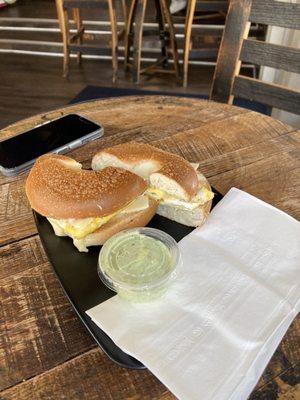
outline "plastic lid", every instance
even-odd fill
[[[169,235],[162,231],[151,228],[135,228],[119,232],[106,241],[99,254],[98,272],[101,279],[109,288],[115,291],[122,289],[137,291],[151,290],[152,288],[156,288],[163,284],[175,275],[175,271],[179,261],[180,257],[178,246],[175,240]]]

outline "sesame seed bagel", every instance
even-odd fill
[[[82,165],[71,158],[61,155],[47,154],[38,158],[30,172],[26,182],[26,193],[32,208],[44,216],[57,219],[102,217],[115,212],[123,208],[135,199],[145,191],[147,187],[146,181],[139,176],[124,169],[114,167],[114,166],[104,168],[100,171],[83,170]]]

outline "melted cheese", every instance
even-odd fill
[[[191,165],[194,169],[196,172],[198,170],[200,163],[190,163]]]
[[[125,213],[138,212],[148,208],[149,206],[149,201],[147,196],[143,195],[141,196],[140,196],[125,208],[120,211],[121,214]]]
[[[154,188],[148,188],[145,193],[150,197],[155,199],[156,200],[162,200],[168,196],[171,197],[167,193],[161,190]]]
[[[116,214],[137,212],[142,210],[148,208],[149,205],[147,196],[142,195],[144,196],[140,196],[127,206],[124,208],[116,212],[103,217],[88,218],[76,219],[57,219],[47,218],[52,225],[56,235],[61,236],[69,236],[75,239],[81,239],[98,229],[116,215]]]
[[[204,187],[202,187],[197,193],[195,197],[200,204],[202,205],[206,203],[207,202],[212,200],[214,196],[214,193],[210,190]]]
[[[170,195],[162,190],[154,188],[147,189],[146,194],[151,197],[157,200],[163,204],[167,204],[186,209],[192,210],[202,205],[211,200],[214,196],[213,192],[209,190],[204,187],[203,186],[189,203],[185,201]]]

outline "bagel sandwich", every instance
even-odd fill
[[[28,176],[25,188],[28,199],[32,208],[49,220],[57,236],[70,236],[79,251],[88,251],[88,246],[101,245],[112,235],[126,228],[145,226],[151,219],[155,213],[158,202],[144,194],[148,184],[143,178],[125,169],[109,166],[100,171],[86,170],[82,169],[82,165],[73,159],[62,155],[46,154],[37,159]]]
[[[202,225],[210,212],[212,201],[214,195],[208,182],[204,175],[197,171],[199,164],[191,164],[183,158],[177,155],[159,149],[151,145],[134,142],[119,145],[101,150],[93,157],[92,164],[92,169],[98,171],[104,169],[110,166],[127,170],[132,172],[147,180],[148,186],[146,193],[150,198],[159,202],[156,213],[187,226],[196,227]]]

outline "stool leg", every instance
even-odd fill
[[[82,25],[81,12],[79,8],[75,8],[71,11],[73,11],[73,18],[76,26],[77,32],[78,34],[82,28]],[[81,63],[81,57],[82,53],[81,52],[77,52],[77,62],[79,66]],[[80,35],[77,40],[77,44],[80,45],[82,44],[82,38]]]
[[[69,70],[70,59],[69,42],[69,30],[68,17],[68,13],[66,9],[64,9],[63,12],[63,25],[62,23],[63,29],[63,34],[64,40],[63,38],[64,46],[64,59],[63,76],[66,77],[68,76]]]
[[[137,0],[132,0],[130,6],[127,19],[125,21],[125,43],[124,60],[125,70],[128,71],[129,69],[130,47],[131,46],[132,30],[133,20],[135,12],[136,4]]]
[[[118,37],[117,24],[116,15],[115,0],[108,0],[109,11],[109,15],[111,27],[111,31],[112,37],[111,41],[112,53],[112,68],[113,72],[112,75],[112,79],[113,83],[115,83],[117,79],[118,65]]]
[[[170,44],[172,52],[174,65],[174,69],[176,76],[177,79],[179,79],[179,64],[178,57],[177,44],[174,27],[173,23],[172,18],[165,0],[160,0],[161,7],[164,17],[165,20],[168,25],[169,31],[169,36]]]
[[[162,12],[160,0],[155,0],[156,13],[156,17],[159,27],[159,35],[160,39],[162,42],[161,50],[163,61],[163,67],[166,67],[168,63],[167,53],[166,44],[166,38],[165,25],[164,18]]]
[[[59,28],[62,34],[62,7],[61,0],[55,0],[57,15],[58,20]]]
[[[67,77],[68,76],[69,68],[69,35],[68,16],[67,11],[63,6],[63,0],[56,0],[56,5],[58,16],[59,23],[61,31],[63,43],[63,51],[64,55],[63,66],[63,77]]]
[[[121,0],[122,16],[123,21],[124,25],[123,29],[121,29],[118,33],[118,41],[122,40],[124,38],[125,34],[127,19],[127,9],[126,0]]]
[[[189,1],[188,2],[188,6],[185,24],[184,45],[184,50],[183,71],[183,86],[186,87],[187,85],[188,70],[189,56],[190,49],[191,35],[193,20],[195,10],[196,0],[191,0]]]
[[[140,79],[141,56],[142,44],[143,29],[143,25],[147,3],[147,0],[138,0],[136,8],[135,17],[135,25],[133,45],[133,63],[132,74],[134,83],[138,84]]]
[[[122,11],[124,23],[126,23],[127,19],[127,9],[126,0],[121,0]]]

